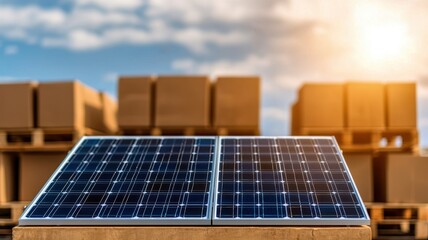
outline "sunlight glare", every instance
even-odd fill
[[[362,45],[365,50],[365,53],[369,56],[372,61],[382,61],[390,59],[396,59],[401,58],[403,54],[406,47],[406,33],[405,29],[402,25],[398,24],[390,24],[392,25],[378,26],[368,26],[364,31],[362,38]]]

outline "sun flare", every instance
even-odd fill
[[[366,55],[373,61],[381,61],[397,59],[402,57],[405,51],[406,47],[406,32],[404,27],[399,24],[390,24],[392,25],[376,26],[369,26],[363,31],[361,41],[362,46]]]
[[[365,4],[360,4],[355,10],[355,27],[354,31],[356,43],[355,48],[359,61],[368,68],[390,68],[400,63],[406,62],[411,46],[406,21],[397,15],[393,15],[380,6],[374,3],[365,2]]]

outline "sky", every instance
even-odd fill
[[[428,146],[428,38],[428,1],[424,0],[371,0],[226,0],[216,1],[194,0],[177,1],[163,0],[69,0],[48,1],[0,0],[0,82],[27,80],[49,81],[56,80],[78,79],[95,88],[116,95],[117,76],[123,75],[172,74],[207,74],[213,77],[224,74],[250,75],[254,74],[262,76],[262,109],[261,113],[262,135],[289,135],[290,106],[295,101],[298,88],[303,82],[342,82],[348,80],[379,81],[414,81],[418,83],[418,123],[422,146]]]

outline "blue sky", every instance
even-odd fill
[[[180,1],[156,0],[74,0],[44,1],[2,0],[0,4],[0,82],[31,79],[43,81],[69,79],[78,79],[95,88],[116,94],[116,76],[124,74],[206,74],[213,76],[224,74],[257,74],[263,77],[262,128],[265,135],[277,135],[288,134],[289,108],[295,99],[298,87],[304,82],[342,81],[347,80],[418,81],[419,124],[423,145],[428,146],[428,49],[426,45],[428,38],[428,28],[424,25],[427,21],[428,2],[421,0],[400,1],[396,0],[367,1],[363,0],[265,0],[239,0],[217,1],[192,0]]]

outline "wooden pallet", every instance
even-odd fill
[[[376,203],[365,203],[371,218],[371,225],[373,237],[375,239],[379,238],[380,239],[390,238],[399,239],[406,239],[410,238],[415,239],[428,239],[428,204],[410,204]]]
[[[29,240],[33,239],[44,240],[56,240],[61,239],[75,240],[79,239],[104,240],[122,239],[133,240],[220,240],[228,239],[241,240],[282,240],[286,239],[291,240],[305,239],[320,240],[344,239],[351,240],[367,240],[371,239],[371,232],[370,227],[366,226],[339,227],[327,226],[262,226],[258,227],[246,226],[233,226],[229,227],[225,226],[38,226],[18,226],[13,229],[13,240]]]
[[[323,128],[303,128],[298,131],[299,134],[297,135],[310,136],[334,136],[339,144],[340,145],[342,145],[346,139],[344,134],[345,132],[344,128],[327,128],[329,129]]]
[[[255,127],[229,127],[217,127],[219,128],[211,127],[155,127],[151,128],[144,128],[122,129],[119,134],[126,135],[140,135],[163,136],[217,136],[215,135],[224,136],[229,136],[233,135],[238,136],[255,136],[260,134],[259,129]]]
[[[304,128],[299,131],[300,135],[311,136],[318,136],[322,135],[327,136],[334,136],[342,149],[346,152],[368,152],[372,153],[385,152],[417,152],[419,143],[418,138],[418,133],[417,129],[320,129]],[[401,139],[401,144],[397,145],[397,139]]]
[[[66,143],[71,144],[77,142],[82,136],[89,135],[102,135],[102,133],[96,130],[88,128],[83,129],[61,128],[49,128],[45,129],[39,128],[33,129],[18,129],[0,130],[0,147],[26,146],[30,146],[35,147],[44,146],[54,144],[62,144]]]
[[[381,129],[348,129],[344,131],[343,136],[343,146],[348,147],[355,146],[359,147],[363,147],[373,149],[378,149],[382,147],[382,136],[383,130]]]
[[[10,203],[6,203],[0,204],[0,239],[6,238],[5,239],[9,238],[12,239],[11,237],[12,233],[12,229],[17,225],[18,225],[18,220],[24,210],[25,206],[27,206],[28,202],[8,202]]]
[[[418,131],[416,128],[412,128],[408,129],[409,128],[397,129],[386,129],[382,134],[382,138],[386,140],[386,144],[385,149],[399,149],[403,151],[409,152],[413,152],[415,153],[419,151],[419,136]]]
[[[0,204],[0,226],[12,226],[17,225],[19,217],[21,216],[25,207],[28,203],[29,202],[8,202],[10,203],[6,203]]]

